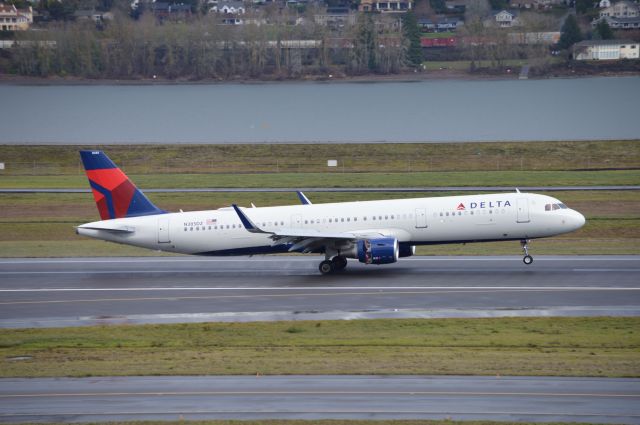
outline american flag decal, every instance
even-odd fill
[[[217,223],[217,219],[207,219],[206,222],[207,226],[208,225],[216,224]]]

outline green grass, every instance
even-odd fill
[[[117,164],[129,174],[170,173],[175,174],[293,172],[300,173],[328,171],[327,159],[338,159],[340,166],[336,171],[359,172],[466,171],[525,170],[565,170],[615,168],[636,168],[640,166],[640,142],[632,141],[526,142],[467,143],[430,143],[400,144],[387,143],[365,144],[271,144],[249,145],[123,145],[101,146],[22,146],[0,145],[0,162],[5,162],[6,168],[0,175],[84,175],[77,150],[103,148]]]
[[[505,186],[510,187],[535,186],[579,186],[602,185],[640,185],[640,170],[607,170],[605,171],[487,171],[465,172],[423,172],[401,173],[277,173],[251,174],[158,174],[128,175],[141,189],[150,188],[204,188],[210,187],[229,188],[262,188],[266,187],[281,188],[324,187],[336,188],[345,187],[430,187],[463,186]],[[0,188],[73,188],[88,189],[88,182],[84,175],[65,175],[61,176],[5,176],[0,179]]]
[[[429,70],[451,69],[455,70],[468,71],[471,65],[471,60],[460,60],[458,61],[426,61],[423,63],[426,69]],[[518,68],[531,62],[530,60],[522,59],[509,59],[501,62],[502,66]],[[477,68],[488,68],[494,66],[496,63],[489,60],[474,61]],[[549,59],[551,63],[560,63],[564,60],[561,58],[554,57]]]
[[[507,318],[503,319],[423,319],[344,321],[307,321],[260,323],[220,323],[6,330],[0,333],[0,377],[70,376],[277,374],[435,374],[578,376],[640,377],[640,318]],[[30,356],[30,361],[11,361],[16,356]]]

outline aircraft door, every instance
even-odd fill
[[[415,228],[426,228],[427,226],[427,219],[426,210],[422,208],[423,209],[415,209],[416,224]]]
[[[517,223],[526,223],[530,222],[529,211],[529,206],[527,198],[517,198]]]
[[[162,218],[158,220],[158,243],[170,243],[169,224],[169,219],[165,218]]]
[[[302,220],[301,215],[297,214],[299,215],[292,215],[291,218],[291,227],[294,228],[301,228],[302,226]]]

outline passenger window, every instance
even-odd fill
[[[446,216],[449,216],[449,212],[446,212]]]
[[[184,227],[184,231],[187,231],[187,227]]]
[[[440,212],[439,216],[440,214],[441,218],[443,216],[443,212]]]
[[[357,221],[357,217],[354,217],[354,222]]]

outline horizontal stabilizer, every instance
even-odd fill
[[[79,230],[81,229],[84,230],[94,230],[111,232],[116,233],[135,233],[135,228],[131,226],[120,226],[116,227],[102,226],[91,226],[83,225],[75,227]]]

